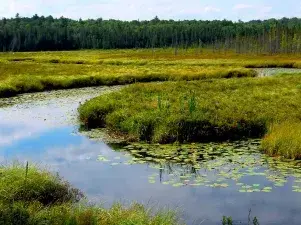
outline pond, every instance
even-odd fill
[[[232,216],[237,224],[247,224],[249,209],[252,216],[256,216],[262,224],[300,224],[301,218],[301,170],[298,162],[281,162],[261,154],[259,150],[259,140],[247,140],[239,142],[218,144],[160,145],[133,144],[129,146],[115,145],[110,146],[99,140],[92,140],[78,132],[77,107],[82,102],[97,95],[118,89],[119,87],[108,88],[98,87],[22,95],[18,97],[0,100],[0,159],[1,163],[10,163],[15,160],[23,163],[27,161],[47,168],[58,173],[75,186],[79,188],[86,194],[90,201],[103,203],[106,207],[115,201],[126,203],[135,201],[159,208],[166,207],[179,210],[181,218],[188,224],[205,224],[212,225],[221,224],[222,216]]]

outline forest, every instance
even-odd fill
[[[214,52],[218,52],[232,50],[239,54],[246,54],[250,53],[259,54],[296,54],[301,52],[301,19],[295,18],[270,19],[262,21],[256,20],[245,22],[240,21],[236,22],[224,20],[205,21],[199,20],[186,20],[182,21],[168,20],[161,20],[157,17],[149,21],[127,21],[95,19],[81,20],[74,20],[62,17],[60,18],[47,17],[35,15],[30,18],[20,17],[18,13],[14,18],[4,18],[0,20],[0,51],[6,52],[9,51],[47,51],[68,50],[91,49],[118,49],[141,48],[174,48],[176,55],[179,48],[183,49],[194,48],[201,52],[205,48],[210,48]]]

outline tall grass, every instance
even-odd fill
[[[138,82],[196,80],[218,78],[249,77],[253,77],[257,74],[251,69],[258,67],[278,67],[301,68],[301,59],[297,56],[278,55],[270,56],[237,55],[232,52],[226,54],[214,53],[208,50],[204,50],[202,54],[195,54],[195,50],[188,50],[175,56],[172,49],[156,49],[155,51],[146,49],[139,50],[112,50],[90,51],[56,52],[8,53],[0,53],[0,97],[7,97],[16,95],[20,93],[59,89],[93,86],[104,85],[117,85],[128,84]]]
[[[173,211],[166,210],[155,212],[139,204],[135,203],[127,207],[115,203],[111,208],[107,209],[99,206],[94,206],[83,203],[77,203],[83,196],[80,191],[70,186],[67,182],[56,176],[44,170],[28,165],[24,167],[19,164],[15,165],[2,166],[0,170],[1,174],[0,191],[0,225],[36,225],[45,224],[68,225],[117,225],[121,224],[160,225],[172,225],[179,224],[176,215]]]
[[[286,121],[279,124],[274,124],[269,127],[269,130],[262,142],[262,147],[265,153],[272,156],[282,156],[286,158],[301,160],[301,121]]]
[[[51,52],[28,52],[0,53],[0,61],[30,61],[42,63],[49,62],[58,63],[65,62],[67,63],[81,61],[88,64],[94,63],[95,64],[106,60],[117,61],[124,61],[125,59],[132,60],[169,60],[167,61],[176,60],[180,61],[185,60],[190,60],[215,59],[222,59],[227,61],[236,60],[243,61],[247,63],[251,61],[268,61],[272,62],[283,61],[288,61],[293,62],[300,61],[300,55],[294,54],[286,55],[288,54],[267,55],[249,54],[237,54],[233,51],[219,52],[214,52],[210,49],[203,49],[203,51],[196,54],[195,49],[190,49],[183,51],[179,50],[177,55],[174,54],[174,49],[168,48],[162,49],[142,49],[96,50],[67,51]]]
[[[54,204],[58,203],[69,202],[77,202],[84,196],[79,190],[72,187],[68,182],[64,181],[58,176],[52,174],[45,170],[40,170],[35,167],[26,165],[28,166],[25,167],[19,164],[12,164],[14,165],[2,166],[0,168],[1,177],[0,188],[0,202],[12,202],[17,201],[28,202],[35,201],[39,202],[44,205]]]
[[[22,202],[16,202],[10,206],[0,203],[0,225],[38,225],[42,224],[69,225],[118,225],[122,224],[145,225],[174,225],[178,224],[176,214],[170,211],[163,211],[152,214],[152,211],[148,210],[143,206],[139,204],[132,204],[131,206],[125,207],[119,204],[114,204],[111,208],[107,209],[95,206],[90,206],[79,204],[73,204],[67,203],[45,207],[36,202],[32,202],[29,204],[25,204]]]
[[[14,63],[9,63],[5,64],[0,64],[0,97],[7,97],[22,93],[71,88],[77,88],[90,86],[111,85],[118,85],[129,84],[137,82],[169,81],[188,80],[197,80],[219,78],[256,77],[256,72],[250,69],[230,67],[210,67],[200,66],[194,67],[174,65],[171,66],[159,65],[140,66],[130,65],[117,66],[113,65],[100,65],[96,66],[82,65],[57,65],[47,64],[25,63],[18,64]]]
[[[88,128],[105,126],[113,132],[129,135],[139,141],[145,141],[165,143],[176,142],[200,142],[229,140],[253,137],[263,137],[271,123],[285,120],[290,117],[300,121],[301,109],[301,91],[299,87],[301,80],[300,76],[285,76],[287,77],[255,78],[249,78],[222,80],[210,80],[187,82],[167,82],[159,84],[134,84],[117,92],[98,97],[87,102],[79,108],[80,119]],[[158,96],[160,96],[160,106],[158,110]]]

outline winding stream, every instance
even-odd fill
[[[301,69],[297,68],[255,68],[254,70],[257,72],[259,77],[264,77],[276,75],[281,74],[299,74],[301,73]]]
[[[174,146],[163,146],[155,145],[147,146],[138,144],[124,147],[111,147],[101,141],[92,140],[78,133],[77,112],[78,105],[86,100],[107,92],[116,90],[121,87],[98,87],[40,93],[26,94],[17,97],[6,99],[0,99],[0,152],[0,161],[5,164],[14,160],[21,162],[28,161],[57,172],[75,186],[81,189],[91,201],[102,202],[106,207],[116,200],[126,203],[136,201],[153,206],[175,208],[179,210],[184,221],[189,224],[205,224],[212,225],[221,224],[222,216],[232,216],[238,224],[247,224],[248,215],[251,208],[251,215],[257,217],[261,224],[300,224],[301,218],[301,172],[299,165],[286,162],[279,162],[267,157],[259,152],[259,140],[219,144]],[[173,148],[183,148],[174,157],[168,158],[168,151]]]

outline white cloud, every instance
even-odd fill
[[[233,0],[225,1],[220,0],[216,1],[204,0],[187,0],[185,1],[177,0],[90,0],[37,0],[0,0],[0,17],[13,17],[18,13],[22,16],[31,16],[36,13],[39,15],[59,17],[63,16],[74,19],[104,18],[105,19],[136,20],[148,20],[157,16],[161,19],[210,19],[230,19],[235,20],[239,19],[248,20],[260,18],[279,17],[279,13],[283,16],[289,17],[298,15],[299,11],[297,13],[298,4],[291,4],[281,7],[280,0],[270,1]],[[299,0],[289,0],[296,2]],[[274,7],[272,11],[271,5]]]
[[[238,4],[234,6],[233,9],[234,10],[250,9],[254,8],[254,6],[249,4]]]
[[[154,18],[156,15],[163,19],[195,18],[215,18],[217,13],[222,12],[220,5],[210,5],[208,1],[190,0],[186,2],[175,0],[130,0],[126,1],[118,0],[75,0],[64,0],[66,1],[55,0],[51,1],[47,0],[12,0],[8,1],[4,0],[0,0],[5,2],[1,3],[0,16],[5,17],[14,17],[18,12],[22,16],[31,16],[36,13],[45,16],[52,15],[55,17],[62,17],[60,16],[69,17],[75,19],[80,19],[97,18],[101,17],[105,19],[113,18],[114,19],[130,20],[139,19],[141,20]]]
[[[103,90],[108,90],[108,88],[99,87],[94,89],[88,88],[81,89],[76,92],[72,90],[67,90],[48,92],[33,94],[27,94],[10,99],[11,102],[19,103],[9,107],[0,108],[0,147],[10,145],[21,140],[36,137],[55,128],[66,127],[77,123],[77,110],[79,103],[96,96]]]
[[[42,124],[43,123],[37,121],[33,122],[32,120],[27,120],[27,122],[24,118],[24,120],[18,120],[15,124],[13,120],[8,120],[2,121],[0,122],[0,126],[2,130],[4,131],[0,132],[0,147],[7,146],[11,145],[12,144],[21,140],[37,137],[38,136],[42,133],[52,129],[53,128],[55,128],[55,126],[48,123]],[[10,131],[8,132],[3,130],[9,129]],[[14,114],[14,116],[19,116],[16,114]]]
[[[97,3],[92,4],[78,5],[74,5],[69,7],[62,11],[54,15],[57,17],[64,15],[65,17],[78,18],[80,10],[80,14],[82,19],[90,18],[94,18],[101,17],[105,19],[113,18],[117,19],[128,20],[132,20],[139,19],[143,20],[147,19],[151,19],[157,16],[161,19],[171,19],[184,18],[185,16],[190,18],[194,17],[198,18],[202,17],[209,16],[214,13],[221,12],[220,8],[210,5],[206,5],[202,4],[197,0],[192,0],[187,4],[183,4],[183,2],[177,1],[165,0],[143,1],[134,0],[124,1],[117,1],[113,2]]]
[[[263,6],[265,7],[261,7],[260,10],[261,13],[270,13],[272,11],[272,7],[270,6]]]
[[[211,6],[206,6],[204,9],[204,10],[206,13],[215,12],[221,12],[221,10],[222,9]]]
[[[235,13],[238,19],[241,19],[246,18],[251,20],[254,19],[266,19],[274,17],[278,17],[273,14],[272,13],[273,7],[268,5],[261,5],[257,4],[253,5],[249,4],[245,4],[241,3],[241,4],[234,5],[232,9]]]
[[[256,19],[266,19],[271,18],[271,14],[272,16],[271,12],[273,8],[270,6],[261,6],[263,7],[258,7],[256,11],[258,13],[255,15]],[[278,17],[276,16],[272,15],[274,16],[272,17]]]
[[[33,15],[35,11],[36,13],[38,9],[37,8],[38,5],[33,3],[22,0],[12,0],[8,1],[5,1],[3,4],[0,0],[1,5],[0,12],[0,16],[3,17],[14,17],[17,13],[21,13],[25,14],[31,12],[32,12]]]

